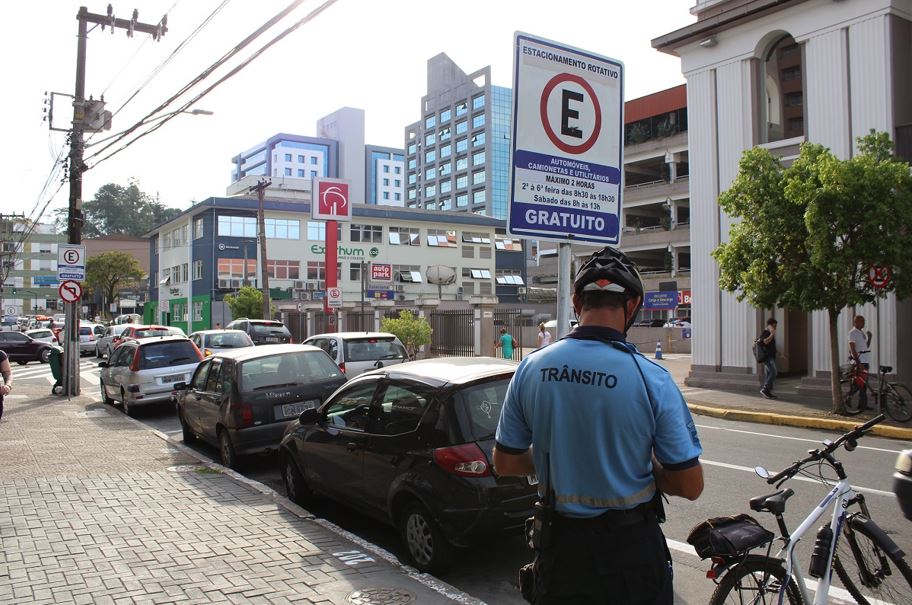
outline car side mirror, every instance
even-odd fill
[[[305,425],[317,424],[320,419],[320,415],[316,408],[311,408],[303,411],[300,415],[298,420],[301,425]]]
[[[172,390],[177,391],[187,390],[187,383],[183,382],[179,382],[172,385]]]
[[[98,362],[97,366],[100,368],[105,368],[109,367],[109,363],[106,361],[100,361],[102,362]]]

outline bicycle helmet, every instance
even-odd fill
[[[585,292],[605,292],[623,294],[629,299],[639,297],[639,302],[631,317],[627,320],[625,330],[630,328],[642,305],[644,293],[644,288],[642,280],[635,263],[619,250],[607,246],[592,254],[582,265],[577,272],[574,282],[574,292],[579,295]]]

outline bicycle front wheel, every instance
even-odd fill
[[[861,391],[852,379],[840,382],[840,387],[845,409],[847,415],[857,415],[863,411],[863,407],[860,400]]]
[[[912,417],[912,394],[907,387],[901,384],[893,384],[893,391],[886,392],[884,405],[886,412],[895,420],[899,422],[908,422]]]
[[[792,605],[803,605],[801,594],[793,578],[788,577],[784,568],[779,560],[766,557],[749,557],[743,562],[738,564],[727,572],[712,595],[709,605],[769,605],[778,603],[780,594],[785,586],[786,602]]]
[[[859,605],[892,604],[896,605],[912,603],[912,572],[904,558],[902,551],[892,552],[891,545],[882,543],[875,533],[856,518],[846,524],[845,533],[838,542],[834,559],[834,569],[848,591]]]

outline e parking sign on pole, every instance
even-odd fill
[[[617,246],[620,242],[623,169],[623,98],[624,66],[620,61],[518,32],[514,36],[514,73],[511,190],[508,226],[510,234],[565,242],[578,241]]]

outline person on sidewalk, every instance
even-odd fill
[[[867,389],[868,371],[870,363],[870,344],[872,336],[871,331],[863,332],[866,321],[862,315],[859,314],[854,317],[853,328],[848,334],[848,343],[851,357],[855,363],[859,365],[865,369],[864,376],[865,387],[860,389],[859,399],[859,403],[862,409],[868,408],[867,399]],[[853,394],[859,387],[853,381],[850,394]]]
[[[776,353],[776,347],[775,336],[778,323],[775,318],[771,317],[767,321],[765,330],[763,330],[759,338],[766,351],[766,355],[763,363],[765,367],[765,379],[760,392],[763,397],[769,399],[778,399],[773,392],[774,383],[777,376]]]
[[[8,356],[4,351],[0,350],[0,375],[2,375],[3,381],[3,385],[0,389],[0,418],[2,418],[3,412],[3,401],[6,395],[10,394],[12,387],[12,372]]]
[[[644,357],[625,337],[642,304],[645,289],[635,265],[620,251],[607,247],[593,254],[580,268],[575,279],[572,303],[580,323],[567,337],[530,354],[520,363],[509,385],[496,431],[493,461],[497,475],[537,475],[544,501],[535,507],[538,511],[551,509],[547,519],[532,525],[550,528],[550,532],[533,533],[535,552],[531,579],[526,571],[522,572],[523,598],[538,605],[673,604],[671,557],[659,524],[663,517],[660,492],[695,500],[703,490],[703,474],[699,460],[702,450],[695,426],[681,392],[666,369]]]
[[[540,332],[537,335],[537,348],[541,348],[550,344],[552,339],[550,332],[546,329],[545,325],[542,321],[539,325]]]
[[[503,359],[512,359],[514,344],[514,340],[511,334],[507,330],[506,328],[501,328],[499,337],[495,348],[503,348]]]

